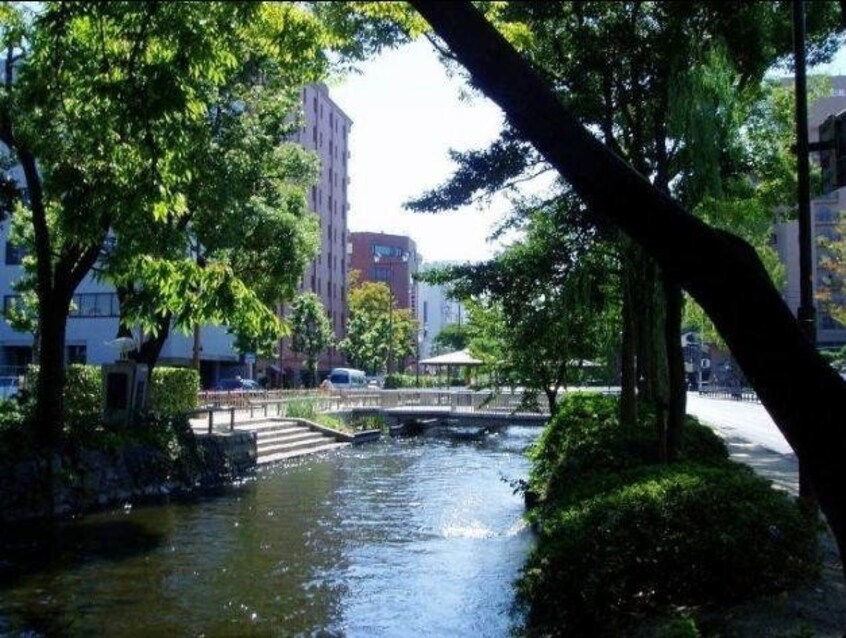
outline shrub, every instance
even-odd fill
[[[660,461],[654,426],[654,414],[647,406],[642,408],[636,426],[624,430],[620,425],[618,415],[618,402],[616,398],[594,393],[574,393],[566,395],[559,404],[557,412],[529,452],[533,464],[529,480],[529,489],[542,499],[552,500],[552,506],[560,506],[618,484],[621,472]],[[696,419],[689,417],[685,424],[680,458],[707,463],[724,463],[728,458],[727,448],[721,439],[709,428],[700,424]]]
[[[154,368],[149,388],[148,405],[150,410],[169,415],[183,414],[197,407],[200,379],[198,371],[192,368],[162,367],[158,366]]]
[[[688,462],[663,466],[642,467],[630,474],[626,485],[599,494],[549,516],[519,583],[519,598],[526,604],[528,625],[542,635],[574,635],[618,633],[634,615],[670,605],[687,605],[734,601],[760,593],[793,587],[814,574],[817,566],[816,525],[788,496],[772,489],[768,482],[755,476],[747,467],[731,463],[712,467]]]
[[[298,418],[310,420],[314,420],[317,411],[314,401],[309,399],[295,399],[286,403],[285,416],[292,418]]]
[[[66,413],[66,424],[71,430],[87,426],[93,422],[100,423],[103,404],[103,391],[102,374],[100,366],[73,364],[66,368],[66,383],[64,396]]]
[[[433,388],[447,386],[466,386],[467,384],[464,378],[456,377],[448,379],[422,374],[420,375],[418,384],[418,378],[416,374],[403,374],[393,373],[385,377],[384,389],[392,389],[413,388],[417,387],[424,388]]]
[[[591,447],[596,448],[590,456],[596,456],[599,451],[604,459],[606,450],[598,448],[602,445],[598,435],[602,432],[613,432],[620,436],[617,401],[611,397],[593,393],[568,393],[560,400],[555,416],[551,419],[529,451],[532,467],[529,481],[532,489],[543,491],[555,472],[560,470],[562,464],[571,461],[581,463],[578,459],[582,456],[588,456],[588,451]]]
[[[354,418],[351,424],[352,431],[379,430],[383,430],[386,426],[386,420],[380,415],[372,414],[374,415],[359,415]]]
[[[169,414],[160,412],[144,415],[142,422],[143,427],[128,427],[123,433],[127,442],[133,442],[151,446],[165,453],[170,461],[185,460],[189,459],[196,455],[196,443],[190,423],[184,412]]]

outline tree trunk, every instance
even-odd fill
[[[504,110],[511,125],[551,163],[593,210],[622,229],[658,261],[663,271],[691,294],[712,319],[753,387],[780,429],[807,468],[822,509],[837,540],[841,556],[846,555],[846,428],[842,427],[846,406],[846,384],[805,338],[752,247],[732,234],[708,227],[655,188],[600,143],[561,103],[542,79],[469,2],[412,2],[473,76],[474,83]]]
[[[56,450],[62,433],[64,417],[64,399],[63,394],[65,379],[64,355],[65,351],[65,337],[69,300],[63,305],[63,300],[57,295],[39,302],[43,309],[40,313],[39,324],[39,331],[41,343],[41,352],[36,390],[36,407],[35,420],[40,445],[51,454]]]
[[[557,387],[553,387],[547,386],[544,390],[548,403],[549,410],[551,415],[555,415],[556,411],[557,399],[557,394],[558,392]]]
[[[169,335],[171,327],[172,314],[168,314],[158,318],[156,336],[143,340],[131,358],[138,363],[147,365],[149,378],[153,377],[152,373],[157,363],[164,345]],[[120,308],[122,309],[131,292],[128,288],[119,285],[116,289]],[[122,310],[117,332],[117,337],[133,337],[130,330],[125,324]]]
[[[623,292],[622,315],[621,372],[621,384],[620,415],[621,427],[631,429],[635,427],[637,416],[637,379],[636,354],[637,350],[636,337],[636,320],[633,305],[633,297],[631,289],[630,265],[629,260],[624,257],[622,283]]]
[[[686,379],[684,365],[684,355],[681,343],[681,326],[683,307],[683,294],[681,288],[664,276],[663,281],[666,306],[665,329],[665,337],[667,356],[669,390],[668,395],[668,408],[666,428],[666,447],[668,460],[673,461],[677,456],[682,443],[683,429],[686,411]]]
[[[64,423],[65,349],[65,331],[70,297],[63,303],[59,295],[40,300],[39,333],[41,346],[36,389],[35,426],[37,443],[43,459],[42,489],[46,502],[48,512],[51,517],[55,514],[55,474],[53,464],[54,457],[59,452]]]

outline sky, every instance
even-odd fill
[[[496,199],[491,207],[480,208],[476,206],[434,214],[406,212],[402,204],[439,184],[451,174],[454,165],[448,156],[449,149],[466,150],[485,147],[501,130],[503,119],[502,111],[484,96],[476,94],[468,101],[460,99],[464,85],[461,79],[449,76],[429,43],[421,39],[401,48],[388,51],[362,65],[359,73],[330,85],[330,97],[354,120],[350,135],[350,210],[348,225],[351,231],[383,232],[410,236],[417,244],[418,251],[426,261],[477,261],[490,258],[501,245],[487,241],[493,227],[509,207],[504,198]],[[846,75],[846,48],[842,48],[831,64],[808,71]]]
[[[404,211],[403,203],[436,186],[451,175],[454,165],[448,156],[448,149],[465,150],[485,147],[501,130],[503,115],[498,107],[482,96],[474,96],[470,102],[460,100],[463,81],[449,77],[428,41],[420,40],[399,49],[388,51],[361,66],[361,74],[348,77],[341,83],[330,85],[330,97],[353,121],[350,136],[349,230],[381,232],[411,236],[425,261],[478,261],[492,256],[496,247],[486,241],[492,227],[507,208],[507,202],[500,200],[491,209],[474,207],[434,214]]]

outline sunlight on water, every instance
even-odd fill
[[[0,636],[117,636],[248,635],[377,637],[506,637],[512,626],[513,585],[531,544],[531,534],[522,517],[523,503],[510,484],[526,475],[528,463],[522,454],[538,430],[514,429],[473,442],[431,438],[389,440],[263,468],[254,477],[217,495],[155,507],[133,506],[86,517],[49,536],[22,539],[0,559]]]
[[[466,525],[455,524],[447,525],[443,531],[444,538],[472,538],[477,539],[492,538],[495,534],[493,531],[478,523],[473,523]]]

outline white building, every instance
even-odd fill
[[[426,358],[434,355],[433,346],[434,340],[445,326],[452,324],[462,324],[466,322],[467,316],[466,310],[459,302],[449,299],[446,294],[446,287],[439,285],[431,285],[421,281],[419,287],[418,319],[423,331],[423,337],[420,349],[422,358]],[[430,268],[451,265],[447,262],[430,262],[423,267],[423,272]]]

